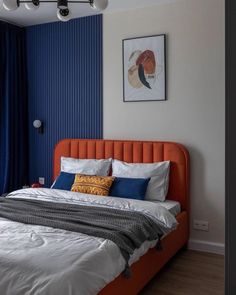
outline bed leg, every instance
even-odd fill
[[[182,247],[180,250],[185,251],[189,250],[188,249],[188,243],[186,242]]]

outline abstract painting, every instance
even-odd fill
[[[160,35],[127,39],[123,40],[123,98],[124,102],[141,101],[159,101],[166,100],[166,75],[165,36],[164,34]]]

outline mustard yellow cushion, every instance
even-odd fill
[[[107,196],[109,193],[110,188],[114,180],[114,177],[93,176],[87,175],[77,174],[76,173],[74,182],[72,186],[71,191],[89,194],[99,195],[103,196]]]

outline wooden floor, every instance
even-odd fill
[[[183,250],[174,258],[163,269],[149,284],[139,295],[224,295],[224,257],[220,255],[206,253],[187,250]]]

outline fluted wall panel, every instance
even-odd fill
[[[102,138],[102,15],[87,17],[74,20],[67,23],[58,22],[34,26],[27,28],[27,46],[29,86],[29,120],[30,142],[30,181],[36,181],[41,176],[46,178],[46,186],[50,185],[52,177],[52,172],[53,152],[54,146],[60,139],[67,138]],[[32,122],[36,119],[41,119],[44,123],[44,133],[39,135],[33,127]]]

